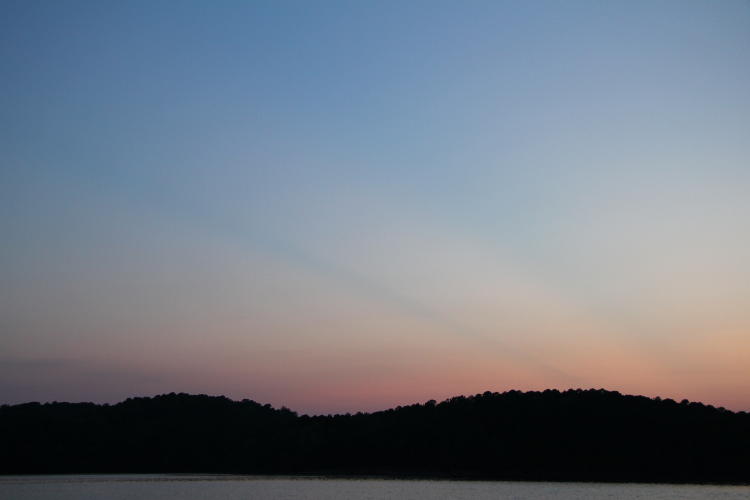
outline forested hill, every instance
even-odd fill
[[[202,395],[171,394],[148,398],[133,398],[112,406],[87,403],[32,403],[0,407],[0,473],[189,472],[382,475],[547,480],[750,482],[750,415],[694,403],[629,396],[602,390],[486,393],[467,397],[460,396],[438,403],[433,401],[368,414],[307,416],[247,400],[239,401]]]

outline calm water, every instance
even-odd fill
[[[576,500],[599,499],[680,499],[749,499],[750,486],[649,485],[641,484],[553,483],[408,480],[297,478],[275,478],[252,476],[139,475],[79,475],[73,476],[0,476],[0,500],[48,499],[125,500],[267,500],[307,500],[318,499],[345,500],[406,499],[422,500],[547,499]]]

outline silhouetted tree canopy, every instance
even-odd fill
[[[459,477],[535,480],[673,481],[680,482],[750,482],[750,414],[695,403],[622,395],[616,392],[581,389],[564,391],[486,393],[376,412],[326,416],[300,416],[286,408],[278,409],[249,400],[233,401],[227,398],[172,393],[151,398],[133,398],[114,405],[83,403],[31,403],[0,407],[0,473],[197,472],[284,474],[331,474]]]

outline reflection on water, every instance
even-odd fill
[[[384,499],[424,500],[543,499],[579,500],[596,499],[651,499],[656,500],[725,499],[729,500],[750,498],[750,486],[575,483],[455,481],[440,480],[342,479],[318,477],[282,477],[207,475],[52,475],[48,476],[0,476],[0,499],[17,500],[69,500],[78,499],[109,500],[152,499],[175,500],[262,500],[365,499],[369,500]]]

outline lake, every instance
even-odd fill
[[[445,480],[345,479],[322,478],[209,475],[59,475],[55,476],[0,476],[0,500],[7,500],[140,500],[144,499],[177,500],[294,500],[340,499],[353,500],[401,499],[410,500],[557,499],[567,500],[612,499],[688,500],[693,499],[749,499],[750,486],[577,483],[457,481]]]

